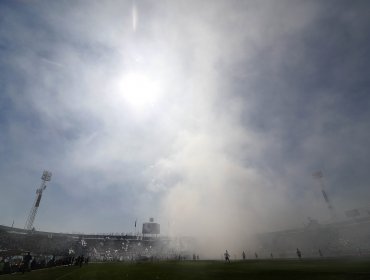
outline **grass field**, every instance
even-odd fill
[[[355,260],[287,260],[234,262],[227,264],[220,261],[203,261],[193,262],[189,261],[179,262],[167,261],[152,263],[138,263],[134,264],[122,263],[91,263],[81,268],[77,267],[62,267],[39,270],[23,274],[4,275],[0,276],[0,280],[17,279],[34,279],[40,280],[53,279],[57,280],[76,279],[87,279],[91,280],[112,279],[131,279],[144,280],[173,279],[177,280],[188,279],[301,279],[363,279],[370,280],[370,260],[360,259]]]

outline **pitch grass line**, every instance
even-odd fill
[[[181,261],[183,262],[172,261],[137,263],[125,263],[113,262],[85,265],[81,268],[76,266],[70,267],[64,267],[42,270],[24,274],[8,275],[0,276],[0,280],[102,280],[121,280],[125,279],[132,280],[226,280],[242,280],[246,279],[253,280],[363,280],[370,280],[370,259],[343,259],[341,260],[307,260],[295,261],[291,260],[257,261],[241,261],[228,264],[218,261]]]

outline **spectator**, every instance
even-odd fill
[[[30,253],[31,252],[27,252],[27,253],[23,258],[23,264],[21,270],[22,268],[22,273],[24,273],[26,271],[30,271],[31,269],[31,263],[32,257]]]

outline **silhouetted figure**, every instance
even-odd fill
[[[246,256],[245,252],[243,250],[242,255],[243,260],[245,260]]]
[[[230,258],[229,260],[230,255],[227,250],[226,250],[225,254],[224,252],[225,262],[229,262],[230,264]]]
[[[81,267],[83,263],[83,259],[84,260],[82,255],[81,255],[76,258],[76,262],[75,265]]]
[[[255,258],[258,259],[258,255],[255,251]]]
[[[3,272],[4,264],[4,259],[1,259],[0,262],[0,276]]]
[[[36,268],[37,262],[36,264],[36,260],[37,259],[33,258],[30,265],[31,270],[34,270]]]
[[[193,255],[193,259],[195,262],[196,258],[196,255],[194,253]]]
[[[270,255],[271,259],[273,259],[274,258],[272,252]]]
[[[11,268],[9,258],[5,257],[4,256],[4,261],[3,272],[4,274],[8,274],[11,273]]]
[[[319,252],[319,256],[322,257],[323,257],[322,251],[319,249],[318,252]]]
[[[299,259],[301,259],[302,255],[301,256],[301,252],[297,247],[296,252],[296,253]]]
[[[23,273],[26,271],[30,271],[30,263],[32,259],[32,255],[31,257],[30,252],[27,252],[27,255],[24,256],[23,259],[22,274]]]
[[[54,266],[55,264],[55,256],[53,255],[48,264],[50,267]]]

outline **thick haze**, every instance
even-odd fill
[[[368,1],[15,1],[0,1],[0,224],[24,227],[43,169],[53,171],[53,177],[43,196],[35,225],[37,229],[62,232],[132,232],[136,218],[139,225],[153,216],[160,223],[163,234],[197,236],[208,240],[215,252],[237,246],[253,233],[302,226],[310,216],[324,222],[330,218],[316,181],[310,175],[319,169],[324,172],[326,188],[340,217],[346,209],[367,205],[370,198],[370,92],[370,5]]]

